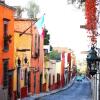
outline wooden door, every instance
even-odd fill
[[[13,100],[13,72],[9,72],[8,79],[8,100]]]

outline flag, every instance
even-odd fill
[[[35,24],[35,26],[39,34],[44,37],[44,14]]]

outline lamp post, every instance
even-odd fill
[[[98,75],[97,79],[98,83],[98,99],[96,100],[100,100],[100,64],[99,66],[100,62],[99,61],[98,66],[98,71],[97,75]],[[100,57],[100,48],[97,48],[98,52],[98,57]]]
[[[97,90],[98,92],[97,87],[97,69],[99,65],[98,64],[100,60],[100,59],[97,55],[97,53],[95,49],[94,45],[93,45],[90,50],[88,55],[87,56],[87,64],[89,68],[89,74],[93,76],[92,77],[96,74],[94,81],[94,89],[96,90],[92,91],[94,92],[93,96],[94,94],[94,99],[97,100]],[[95,82],[96,80],[96,84]],[[95,87],[96,87],[97,88],[95,88]]]
[[[92,47],[91,48],[89,52],[89,55],[88,53],[86,60],[87,58],[87,64],[90,70],[89,69],[89,74],[93,76],[94,75],[97,73],[97,62],[98,60],[97,53],[94,46]]]

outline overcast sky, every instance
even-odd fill
[[[78,58],[81,57],[80,54],[80,52],[88,49],[88,45],[89,45],[87,41],[88,41],[87,34],[85,30],[81,29],[80,30],[80,25],[85,24],[84,13],[85,12],[81,12],[83,11],[77,9],[70,5],[71,6],[68,6],[66,1],[68,0],[35,0],[40,7],[41,11],[41,16],[44,12],[46,14],[45,19],[45,24],[50,34],[51,38],[51,44],[54,46],[67,47],[72,49],[78,56]],[[7,4],[12,6],[21,5],[23,7],[27,6],[27,2],[30,0],[5,0]]]

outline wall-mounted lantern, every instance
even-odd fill
[[[97,55],[97,51],[96,51],[94,46],[92,46],[88,54],[86,60],[87,58],[87,64],[90,70],[89,74],[93,76],[94,75],[97,73],[98,64],[98,60],[99,62],[100,60]]]

